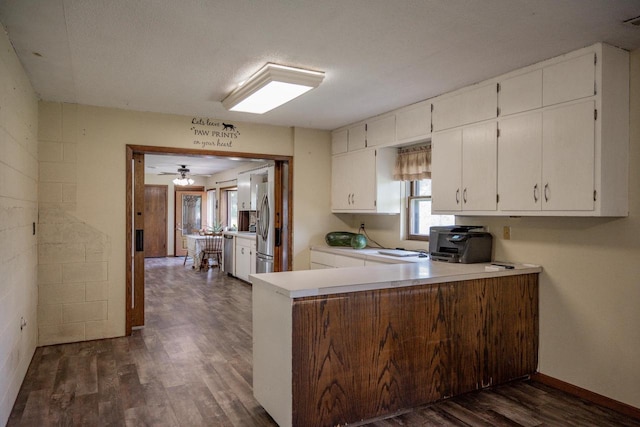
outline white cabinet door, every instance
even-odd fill
[[[250,173],[239,173],[237,179],[237,198],[238,210],[245,211],[250,210],[251,206],[251,200],[250,177]]]
[[[351,190],[350,177],[351,169],[349,163],[349,154],[341,154],[332,157],[332,169],[331,173],[332,187],[332,210],[343,210],[350,209],[351,205]]]
[[[396,142],[396,119],[395,115],[388,116],[369,121],[367,124],[367,147],[371,147],[385,145],[390,145]]]
[[[494,122],[464,128],[462,132],[462,199],[463,203],[462,210],[488,211],[496,210],[497,204],[497,126]]]
[[[332,134],[332,155],[343,153],[347,152],[348,148],[348,131],[349,130],[345,129],[340,131],[334,131]]]
[[[401,110],[396,113],[396,137],[398,142],[410,142],[428,138],[431,133],[431,102],[422,102],[418,104]]]
[[[376,207],[376,163],[375,150],[362,150],[333,156],[332,161],[332,210],[365,211],[373,211]]]
[[[456,130],[434,134],[432,138],[432,207],[433,211],[460,211],[462,207],[461,198],[462,156],[462,131],[458,129]]]
[[[358,210],[375,210],[376,206],[376,159],[374,150],[367,150],[348,154],[348,160],[349,178],[352,196],[351,197],[351,209]]]
[[[594,174],[595,152],[595,121],[594,114],[595,104],[593,100],[577,103],[543,111],[543,148],[542,152],[543,192],[543,210],[569,211],[594,210]]]
[[[348,129],[348,151],[352,151],[361,149],[366,148],[366,124],[360,124],[352,127]]]
[[[250,265],[250,247],[246,239],[236,238],[235,266],[235,276],[243,280],[248,281],[248,276],[251,270]]]
[[[498,139],[498,183],[499,205],[500,209],[506,211],[533,211],[541,209],[542,139],[542,112],[534,112],[533,113],[504,119],[499,122],[500,135]]]
[[[542,70],[538,69],[516,76],[507,79],[500,82],[500,89],[498,95],[498,105],[501,116],[532,110],[542,106]]]
[[[543,68],[543,104],[546,106],[595,95],[595,71],[596,67],[595,58],[595,54],[593,52]]]
[[[497,87],[495,83],[490,83],[450,96],[438,98],[432,103],[434,105],[432,114],[433,130],[438,131],[497,117]]]

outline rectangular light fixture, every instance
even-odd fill
[[[262,114],[284,104],[310,90],[319,86],[325,77],[323,72],[314,71],[268,63],[246,81],[237,88],[222,101],[223,106],[231,111],[235,111]]]

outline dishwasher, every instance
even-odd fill
[[[234,271],[234,236],[230,235],[224,234],[223,257],[223,271],[229,275],[233,275]]]

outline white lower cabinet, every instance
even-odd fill
[[[251,265],[251,240],[243,238],[236,238],[235,257],[235,276],[241,280],[248,281],[250,273],[255,272],[255,254],[254,257],[254,266],[252,272]]]
[[[487,211],[496,210],[497,202],[497,131],[496,122],[490,122],[439,133],[433,135],[432,144],[432,208],[434,212]]]
[[[317,269],[339,268],[346,267],[357,267],[379,265],[388,265],[389,263],[369,259],[346,256],[312,249],[310,252],[310,269],[314,270]]]

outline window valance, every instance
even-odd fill
[[[405,181],[411,181],[431,178],[431,149],[430,145],[421,145],[402,148],[398,148],[398,153],[396,159],[394,174],[394,180]]]

